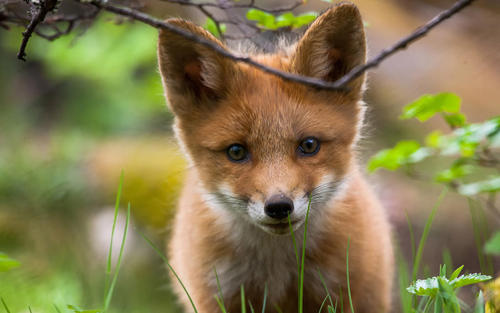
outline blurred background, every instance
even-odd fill
[[[15,26],[9,32],[0,28],[0,251],[19,261],[19,267],[0,274],[0,296],[4,298],[12,312],[28,312],[27,304],[36,312],[55,312],[54,304],[63,311],[68,303],[94,309],[101,305],[104,293],[104,276],[113,220],[113,210],[120,172],[125,171],[121,207],[131,204],[132,220],[121,272],[109,312],[180,312],[169,289],[167,271],[161,260],[137,232],[143,232],[162,248],[168,235],[170,222],[182,181],[185,162],[171,133],[172,114],[166,108],[156,62],[156,29],[137,23],[128,23],[103,13],[86,32],[79,30],[51,42],[35,37],[29,41],[27,63],[15,59],[23,29]],[[417,121],[402,121],[398,119],[403,106],[426,93],[453,92],[462,98],[462,110],[471,122],[479,122],[500,114],[500,1],[484,0],[473,4],[403,52],[396,54],[371,73],[366,100],[369,108],[365,138],[361,144],[361,159],[363,163],[378,150],[392,146],[400,139],[422,140],[429,131],[436,128],[448,133],[448,127],[437,117],[422,125]],[[438,212],[425,249],[423,274],[436,275],[444,257],[455,266],[464,265],[467,272],[498,271],[498,259],[489,258],[480,266],[481,255],[466,199],[450,191]],[[409,217],[416,235],[420,234],[443,186],[413,179],[400,172],[379,171],[369,177],[388,211],[394,229],[394,240],[402,256],[411,261],[410,233],[405,213]],[[374,55],[452,4],[452,0],[355,0],[365,20],[370,54]],[[189,8],[156,1],[147,1],[142,9],[160,18],[179,16],[205,23],[204,17]],[[486,211],[482,212],[481,228],[487,233],[499,228],[499,222]],[[294,12],[320,11],[331,5],[321,0],[311,0]],[[268,8],[287,2],[260,1]],[[123,210],[117,226],[120,231],[124,226]],[[119,246],[121,235],[117,232],[115,247]]]

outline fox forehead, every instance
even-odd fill
[[[283,143],[294,143],[309,136],[313,136],[323,141],[333,141],[348,142],[352,140],[355,134],[359,108],[355,102],[339,93],[326,93],[295,84],[285,82],[278,78],[246,66],[240,66],[236,77],[227,78],[227,83],[230,87],[226,96],[210,111],[206,111],[205,115],[196,129],[196,137],[200,145],[211,150],[221,150],[233,143],[239,143],[253,146],[272,145],[275,149],[286,148]],[[282,69],[287,70],[287,60],[280,55],[255,57],[259,62]]]

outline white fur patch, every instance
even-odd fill
[[[297,281],[297,263],[291,236],[274,235],[264,231],[255,224],[271,219],[264,214],[264,204],[260,201],[248,201],[246,206],[243,200],[234,194],[230,186],[223,184],[218,189],[216,193],[203,192],[204,198],[209,206],[224,216],[228,239],[234,243],[235,250],[231,257],[218,260],[215,267],[219,278],[223,297],[229,298],[236,296],[240,291],[240,285],[259,286],[263,292],[265,285],[271,291],[269,300],[271,303],[282,299],[290,286]],[[318,186],[311,192],[311,204],[307,243],[307,250],[315,250],[315,243],[322,219],[322,213],[335,197],[343,192],[345,181],[337,182],[333,175],[325,175]],[[301,221],[295,225],[294,230],[298,251],[302,248],[303,225],[309,203],[308,195],[294,199],[294,211],[290,219]],[[338,278],[330,273],[329,269],[320,269],[327,283],[336,282]],[[209,273],[208,277],[214,289],[218,287],[214,273]],[[312,265],[306,275],[317,277],[316,266]]]

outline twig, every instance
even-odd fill
[[[97,1],[93,1],[92,4],[101,9],[120,15],[129,17],[147,24],[156,28],[165,29],[209,48],[223,56],[234,61],[248,64],[267,73],[269,73],[279,77],[287,81],[300,83],[305,85],[322,89],[337,90],[344,90],[344,88],[334,87],[331,83],[318,79],[294,74],[286,72],[267,66],[255,61],[248,57],[239,56],[235,55],[211,41],[160,20],[142,12],[125,7],[104,3]]]
[[[211,2],[193,2],[189,0],[163,0],[166,2],[173,3],[186,6],[193,6],[200,7],[198,6],[207,7],[212,7],[224,10],[231,9],[256,9],[270,13],[278,13],[286,11],[291,11],[303,4],[306,1],[298,0],[293,3],[279,7],[271,8],[266,8],[255,5],[254,1],[250,1],[250,2],[246,4],[242,4],[227,2],[221,6],[219,3]]]
[[[293,74],[269,67],[244,56],[239,56],[232,53],[207,39],[198,36],[134,9],[109,3],[101,0],[93,0],[91,3],[98,8],[139,21],[154,27],[168,30],[209,48],[223,56],[237,62],[245,63],[267,73],[277,76],[286,81],[293,82],[320,89],[339,91],[346,91],[349,83],[368,70],[377,66],[387,58],[399,51],[406,48],[412,43],[426,35],[431,30],[442,22],[460,11],[476,0],[459,0],[451,7],[441,13],[409,35],[400,40],[390,47],[382,51],[364,65],[356,67],[335,82],[327,82],[320,79]],[[254,8],[269,12],[279,12],[291,10],[301,5],[303,1],[299,0],[288,5],[272,9],[266,9],[255,5],[255,1],[251,0],[246,4],[234,3],[229,1],[207,2],[192,2],[188,0],[164,0],[176,4],[195,6],[199,8],[206,7],[214,7],[222,10],[244,8]],[[35,30],[36,26],[44,20],[47,13],[51,11],[58,0],[42,0],[23,34],[23,39],[18,55],[19,59],[25,60],[25,50],[29,38]],[[221,21],[214,20],[219,29]],[[52,40],[52,36],[43,36]],[[210,12],[203,8],[205,14]],[[75,0],[82,4],[82,0]],[[226,37],[231,40],[231,35]],[[61,34],[67,33],[62,30]]]
[[[98,1],[91,2],[99,8],[143,22],[157,28],[165,29],[182,36],[197,43],[201,44],[234,61],[248,64],[261,70],[279,77],[287,81],[299,83],[312,87],[329,90],[345,91],[348,84],[369,69],[377,66],[384,60],[398,51],[404,49],[413,42],[419,39],[425,35],[432,29],[445,20],[449,18],[476,0],[459,0],[450,8],[442,12],[408,36],[403,38],[394,45],[384,50],[364,65],[355,68],[333,83],[310,77],[307,77],[282,71],[264,65],[255,61],[248,57],[242,57],[233,54],[210,41],[173,26],[151,16],[141,12],[132,9]],[[182,0],[167,0],[170,2],[189,5],[193,5],[192,3]],[[234,7],[248,7],[253,5],[253,1],[248,4],[240,5],[234,5]],[[206,6],[213,6],[217,4],[202,3]]]
[[[377,67],[383,60],[400,50],[406,49],[410,44],[424,36],[433,28],[460,11],[467,6],[476,0],[458,0],[453,6],[439,14],[408,36],[403,38],[392,46],[383,50],[376,56],[364,65],[356,67],[335,82],[335,87],[345,86],[345,85],[358,77],[366,71],[371,68]]]
[[[22,34],[23,38],[19,51],[16,57],[21,60],[26,61],[25,57],[26,55],[25,51],[28,42],[35,29],[39,23],[43,22],[47,14],[55,8],[57,4],[57,0],[41,0],[39,5],[35,6],[36,10],[33,15],[31,20],[26,29]]]

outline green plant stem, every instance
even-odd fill
[[[312,197],[310,196],[305,220],[302,250],[301,263],[300,269],[299,286],[299,297],[298,301],[299,301],[298,305],[299,313],[303,313],[303,296],[304,288],[303,290],[304,281],[305,259],[306,242],[308,221]]]
[[[423,254],[423,250],[428,236],[434,219],[438,209],[440,206],[444,198],[448,191],[446,186],[442,191],[429,216],[426,222],[418,247],[414,262],[412,278],[413,282],[415,282],[420,268],[420,264]]]
[[[346,269],[347,283],[349,302],[351,310],[351,313],[354,313],[353,303],[352,300],[350,284],[349,269],[349,251],[350,239],[349,237],[347,242],[346,257]]]
[[[115,202],[115,206],[113,222],[111,236],[110,244],[108,253],[106,269],[105,275],[104,298],[104,302],[105,300],[109,285],[109,280],[111,276],[113,243],[115,232],[118,214],[119,210],[119,206],[122,192],[124,177],[124,172],[122,168],[118,189]]]
[[[199,313],[198,312],[193,300],[188,292],[186,287],[176,272],[170,264],[165,256],[153,243],[150,239],[145,236],[142,232],[138,231],[138,232],[141,236],[153,249],[160,257],[165,263],[174,276],[181,286],[183,290],[187,296],[195,313]]]
[[[110,287],[108,291],[105,299],[103,311],[104,313],[108,310],[117,280],[121,265],[123,256],[124,249],[128,231],[128,229],[130,221],[130,203],[128,203],[127,213],[124,231],[120,248],[120,250],[116,266],[115,271]]]

